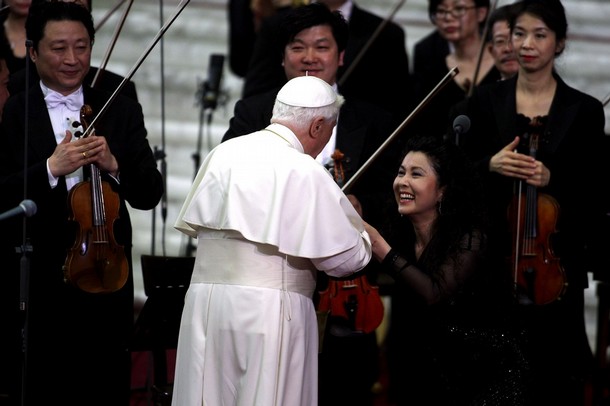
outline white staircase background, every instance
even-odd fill
[[[195,174],[195,162],[193,155],[199,153],[202,161],[210,149],[217,145],[228,126],[234,104],[240,97],[242,79],[232,74],[225,59],[222,86],[227,102],[215,110],[207,112],[201,125],[201,110],[196,93],[207,77],[210,54],[222,54],[228,57],[228,23],[227,0],[190,0],[135,72],[132,79],[136,84],[139,98],[143,108],[151,145],[165,152],[167,169],[167,216],[162,218],[160,207],[153,211],[131,210],[134,232],[134,270],[136,282],[136,297],[139,302],[145,301],[141,276],[140,258],[141,254],[165,256],[185,256],[186,239],[172,227]],[[566,82],[604,101],[610,92],[610,27],[607,18],[610,14],[610,2],[606,0],[563,0],[569,18],[568,47],[559,61],[558,68]],[[106,68],[126,76],[142,57],[162,28],[187,1],[134,0],[113,49],[110,45],[129,1],[93,0],[93,12],[96,23],[107,21],[97,30],[92,63],[99,66],[110,48],[112,50]],[[405,29],[409,56],[415,42],[433,29],[427,15],[427,0],[406,0],[393,19]],[[399,0],[355,0],[359,5],[385,18],[398,6]],[[595,286],[593,282],[587,293],[587,324],[591,343],[595,337]],[[606,107],[607,133],[610,128],[610,109]],[[512,2],[499,0],[498,6]],[[212,113],[209,126],[207,113]],[[202,146],[198,152],[198,141]]]

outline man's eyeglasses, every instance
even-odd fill
[[[506,47],[510,46],[510,42],[508,39],[502,38],[497,38],[492,40],[492,46],[496,48],[500,48],[504,49]]]
[[[431,16],[433,20],[439,20],[444,18],[449,14],[455,18],[459,18],[464,16],[468,10],[474,9],[477,7],[474,5],[472,6],[457,6],[453,8],[446,9],[442,8],[437,8],[435,12]]]

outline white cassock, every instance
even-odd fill
[[[191,283],[186,296],[179,336],[172,406],[252,406],[317,406],[318,336],[316,314],[311,298],[316,285],[316,271],[321,270],[333,276],[346,276],[363,268],[371,258],[370,242],[359,215],[323,166],[306,154],[296,136],[287,127],[273,123],[264,130],[224,142],[210,152],[203,163],[175,224],[177,229],[198,239],[197,255]]]

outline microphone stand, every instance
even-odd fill
[[[155,160],[160,162],[160,171],[162,178],[164,190],[161,200],[162,235],[161,240],[163,256],[166,256],[165,239],[165,228],[167,216],[167,173],[166,154],[164,151],[165,140],[164,142],[164,133],[162,129],[162,140],[161,142],[162,146],[160,149],[156,146],[153,147]],[[156,237],[156,210],[152,210],[152,228],[151,251],[151,255],[155,255]]]
[[[207,117],[207,136],[206,149],[209,153],[212,147],[211,138],[211,126],[213,113],[218,104],[225,105],[224,94],[221,87],[222,72],[224,61],[224,55],[211,54],[208,70],[208,79],[198,84],[196,95],[196,105],[200,106],[200,120],[196,152],[191,155],[194,161],[194,174],[193,179],[196,178],[201,162],[201,154],[203,134],[203,128]],[[185,236],[187,239],[185,254],[188,257],[192,255],[196,248],[191,239]]]
[[[163,181],[164,189],[161,201],[162,235],[161,240],[163,256],[166,256],[165,241],[165,228],[167,216],[167,170],[165,147],[165,104],[164,71],[164,44],[162,36],[160,42],[160,57],[161,61],[160,65],[161,87],[161,148],[154,147],[154,152],[155,160],[160,161],[160,170]],[[156,210],[152,210],[152,229],[151,254],[155,256],[156,234]],[[163,11],[163,0],[159,2],[160,12],[159,10],[161,25],[162,27],[164,20]]]
[[[166,144],[165,139],[165,90],[164,57],[164,39],[160,36],[160,76],[161,84],[160,88],[161,126],[161,149],[154,145],[154,154],[155,160],[160,162],[160,172],[162,177],[163,187],[163,193],[161,200],[162,236],[161,235],[162,255],[166,257],[165,234],[167,211],[167,169],[165,148]],[[147,405],[165,403],[171,396],[162,386],[156,385],[162,381],[159,377],[159,373],[157,370],[164,370],[166,367],[164,361],[161,366],[155,366],[155,360],[165,360],[165,349],[153,348],[150,349],[149,360],[146,373]],[[152,212],[152,220],[151,256],[155,256],[156,238],[156,208]],[[164,25],[163,0],[159,0],[159,14],[161,28],[162,30]]]
[[[203,145],[203,130],[207,121],[206,151],[211,149],[211,128],[212,118],[215,106],[215,101],[208,102],[205,96],[210,88],[208,81],[204,81],[199,84],[196,94],[196,104],[200,107],[199,122],[199,126],[196,151],[192,155],[194,166],[194,172],[193,179],[195,179],[201,163],[201,152]],[[192,256],[196,249],[191,238],[187,237],[187,241],[185,251],[185,256]]]
[[[30,266],[30,258],[33,248],[27,236],[27,216],[23,216],[22,225],[22,245],[16,250],[21,253],[20,268],[20,297],[19,310],[22,316],[21,343],[21,350],[22,354],[21,365],[21,391],[20,396],[21,406],[25,406],[28,358],[29,308],[28,310],[29,294]],[[27,197],[28,175],[28,161],[29,127],[28,123],[29,109],[29,97],[30,63],[29,52],[32,45],[32,40],[26,40],[25,77],[25,112],[24,135],[24,171],[23,191],[24,201]]]

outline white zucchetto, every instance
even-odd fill
[[[278,101],[291,106],[311,108],[323,107],[333,104],[337,98],[337,93],[328,83],[323,80],[313,76],[302,76],[294,78],[289,81],[281,88],[276,97]]]

